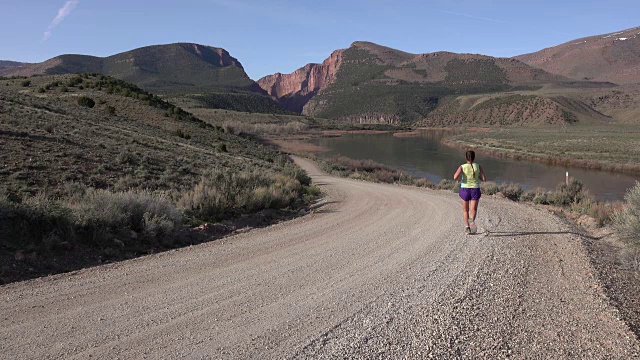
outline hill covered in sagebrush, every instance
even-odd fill
[[[34,273],[55,272],[109,259],[134,256],[161,248],[169,248],[190,242],[188,226],[231,219],[271,209],[297,211],[309,198],[309,178],[283,155],[248,138],[230,133],[221,127],[204,121],[176,106],[127,82],[99,74],[34,76],[27,79],[0,79],[0,208],[0,258],[5,265],[0,270],[0,282],[10,279],[29,277],[28,268],[36,269]]]
[[[148,91],[167,97],[192,97],[200,101],[200,106],[220,108],[239,111],[249,111],[271,113],[286,113],[279,105],[267,96],[263,90],[247,75],[241,63],[224,49],[191,43],[176,43],[172,44],[148,46],[102,58],[93,56],[71,54],[58,56],[41,63],[31,64],[23,64],[17,63],[0,68],[0,76],[24,76],[87,73],[98,73],[113,77],[136,85]]]

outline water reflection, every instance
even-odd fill
[[[442,137],[461,132],[444,130],[421,130],[419,136],[411,137],[397,137],[390,134],[364,135],[360,134],[348,135],[342,137],[317,139],[313,142],[330,150],[324,156],[341,155],[356,159],[370,159],[404,171],[412,175],[426,178],[436,183],[445,178],[451,178],[457,167],[464,162],[464,150],[443,146],[440,142]],[[478,152],[475,160],[484,167],[488,180],[498,182],[517,182],[525,189],[540,187],[547,189],[555,189],[558,184],[564,181],[565,171],[569,171],[570,176],[582,181],[587,189],[599,199],[614,200],[622,200],[627,189],[632,186],[638,177],[624,174],[620,174],[577,168],[568,168],[516,160],[491,158]]]

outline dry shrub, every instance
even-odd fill
[[[628,247],[622,250],[620,255],[624,265],[625,264],[631,269],[636,271],[640,271],[640,247],[636,246]]]
[[[41,193],[34,197],[26,199],[20,203],[11,201],[5,196],[0,196],[0,246],[10,249],[21,249],[41,246],[45,240],[54,238],[70,240],[74,240],[73,219],[70,211],[56,202],[51,201]]]
[[[481,188],[482,194],[491,195],[493,195],[499,192],[499,186],[494,182],[484,182],[482,183],[481,184]]]
[[[238,121],[227,121],[223,123],[222,127],[227,133],[234,134],[239,134],[243,133],[259,135],[272,134],[289,134],[302,132],[308,128],[307,124],[297,121],[293,121],[285,123],[271,123],[267,124],[263,123],[254,123],[254,124]]]
[[[545,205],[549,204],[548,194],[545,190],[541,188],[537,188],[532,192],[533,196],[531,201],[536,204],[540,204]]]
[[[613,214],[623,209],[623,205],[620,203],[614,203],[592,202],[586,212],[589,216],[593,217],[596,221],[598,226],[602,226],[607,225],[612,223],[613,219]]]
[[[160,236],[169,234],[181,227],[184,217],[165,193],[152,193],[148,191],[140,191],[112,192],[104,190],[89,189],[84,195],[78,198],[73,198],[68,201],[68,206],[73,212],[75,225],[92,235],[93,238],[101,238],[106,233],[117,233],[131,230],[150,237]]]
[[[374,172],[375,179],[379,181],[377,182],[389,183],[393,183],[400,179],[400,173],[396,171],[389,170],[383,169],[385,170],[381,170]]]
[[[589,196],[583,188],[583,184],[578,180],[574,179],[570,179],[569,185],[563,183],[558,186],[557,190],[549,194],[548,199],[549,199],[549,203],[558,206],[562,206],[564,207],[579,203],[583,200],[589,197]]]
[[[499,187],[499,192],[503,193],[505,197],[511,200],[515,201],[519,201],[522,194],[523,194],[523,190],[519,184],[509,183],[511,184],[501,184]]]
[[[296,172],[291,172],[287,174],[279,174],[260,171],[235,173],[229,172],[215,171],[202,177],[199,183],[191,190],[184,193],[178,201],[178,206],[184,209],[188,215],[200,220],[215,221],[248,213],[252,213],[268,208],[279,209],[289,207],[304,194],[303,184],[295,177],[302,178],[307,176]]]
[[[332,166],[333,170],[342,171],[355,171],[371,173],[379,171],[393,171],[392,169],[382,164],[377,163],[371,160],[357,160],[342,156],[338,156],[328,160]]]
[[[634,247],[640,247],[640,182],[636,182],[634,186],[628,190],[625,196],[625,207],[615,212],[612,217],[615,228],[624,240]]]
[[[436,187],[437,189],[446,190],[451,190],[454,192],[459,192],[460,186],[460,184],[456,181],[449,179],[442,179],[438,185]]]
[[[434,188],[436,186],[432,182],[425,178],[416,178],[415,180],[414,178],[412,185],[420,187],[430,188]]]
[[[112,192],[105,190],[88,189],[75,193],[67,202],[55,201],[41,194],[25,199],[21,203],[9,201],[6,197],[0,197],[0,237],[4,246],[17,249],[41,248],[49,250],[59,242],[87,242],[108,240],[122,234],[128,235],[132,230],[149,239],[169,235],[183,224],[183,215],[165,194],[144,191]]]
[[[397,170],[371,160],[357,160],[341,156],[337,156],[320,162],[323,169],[328,172],[337,176],[346,177],[375,182],[412,184],[416,179]]]

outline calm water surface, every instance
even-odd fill
[[[455,134],[455,132],[442,130],[421,130],[419,137],[396,137],[391,134],[363,135],[357,134],[331,138],[314,139],[314,143],[329,149],[323,156],[341,155],[356,159],[369,159],[401,170],[412,175],[426,178],[431,181],[437,183],[444,178],[450,179],[458,166],[464,162],[464,151],[442,145],[440,141],[443,137]],[[640,179],[636,176],[576,168],[568,168],[523,161],[492,158],[476,152],[476,161],[484,168],[488,181],[520,183],[525,190],[537,188],[555,189],[559,183],[564,182],[565,172],[569,170],[569,175],[583,182],[586,188],[599,199],[610,200],[622,200],[627,189],[634,185],[635,181]]]

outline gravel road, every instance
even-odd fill
[[[209,243],[132,260],[0,287],[0,359],[99,359],[320,358],[551,358],[626,359],[639,357],[639,342],[609,303],[595,277],[579,236],[549,212],[489,197],[480,202],[479,223],[490,235],[463,236],[458,196],[447,192],[369,183],[327,176],[306,160],[296,159],[326,192],[326,204],[308,216]]]

